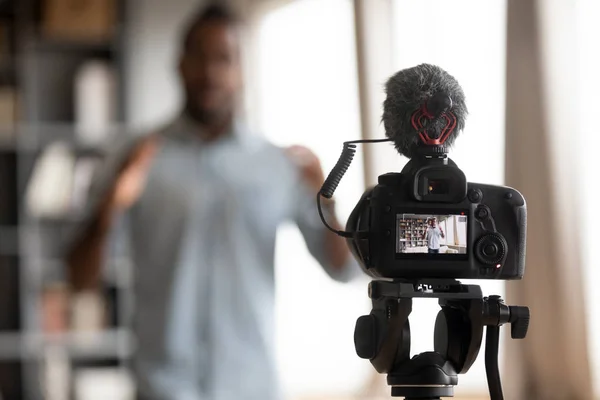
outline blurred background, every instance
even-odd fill
[[[532,306],[532,323],[529,338],[516,344],[505,338],[500,357],[507,399],[600,399],[600,293],[594,285],[600,280],[600,258],[595,246],[598,185],[595,147],[600,65],[600,1],[591,0],[235,0],[248,29],[244,36],[245,116],[250,125],[278,145],[305,144],[319,156],[326,173],[334,166],[345,140],[382,137],[381,112],[384,81],[397,70],[425,62],[436,64],[453,74],[465,90],[470,113],[465,130],[450,155],[470,181],[513,186],[525,194],[529,210],[528,254],[525,280],[519,283],[481,282],[484,293],[506,296],[509,302]],[[0,399],[134,399],[135,383],[129,367],[136,350],[130,322],[135,311],[130,260],[124,257],[108,260],[103,271],[103,291],[68,298],[63,254],[66,236],[81,217],[93,171],[114,139],[147,132],[175,115],[183,105],[176,66],[182,25],[203,0],[0,0]],[[356,318],[370,311],[366,277],[349,284],[333,283],[312,258],[296,226],[281,227],[276,248],[277,355],[279,372],[287,399],[364,399],[388,396],[384,378],[376,375],[369,362],[357,358],[352,338]],[[373,184],[380,173],[400,171],[406,161],[387,145],[369,145],[361,150],[337,192],[339,218],[344,222],[367,185]],[[413,354],[432,349],[437,302],[416,300],[411,317]],[[458,377],[457,398],[488,399],[482,348],[479,359],[467,375]],[[70,310],[72,317],[66,331],[51,318],[49,310]]]

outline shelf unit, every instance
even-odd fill
[[[399,252],[405,251],[409,248],[426,246],[426,241],[422,238],[427,229],[427,220],[422,218],[414,218],[408,217],[399,221],[398,228],[398,232],[397,236],[399,241]]]
[[[75,123],[74,77],[79,67],[89,60],[101,60],[111,64],[116,74],[117,82],[122,82],[125,75],[125,60],[128,1],[116,0],[116,25],[112,38],[101,41],[59,39],[46,37],[40,28],[43,14],[43,0],[0,0],[0,86],[15,89],[18,119],[7,126],[0,121],[0,398],[34,400],[45,398],[41,387],[45,349],[58,348],[70,358],[72,368],[104,366],[126,367],[134,349],[128,323],[131,313],[131,269],[127,259],[115,259],[108,262],[103,288],[109,316],[106,329],[100,332],[83,334],[70,332],[59,335],[48,334],[41,328],[40,303],[45,287],[65,281],[63,254],[66,235],[80,219],[73,211],[54,218],[33,217],[26,208],[25,198],[35,166],[48,147],[57,142],[65,143],[76,159],[104,157],[105,148],[80,142]],[[116,96],[117,122],[106,134],[128,134],[123,125],[126,115],[124,85],[118,85]]]
[[[21,300],[20,269],[20,244],[18,240],[19,222],[18,164],[19,157],[15,147],[16,130],[13,121],[7,121],[0,123],[0,333],[5,334],[20,335],[22,327],[22,316],[20,312]],[[20,24],[16,15],[16,3],[12,1],[1,1],[0,6],[0,83],[5,97],[7,88],[11,90],[17,86],[18,82],[17,59],[18,55],[17,46],[18,39],[17,32]],[[19,357],[0,361],[0,397],[5,398],[22,398],[24,392],[23,377],[24,373],[23,362]],[[1,113],[6,119],[12,112],[5,109]],[[3,103],[0,107],[6,108],[7,104]]]
[[[131,357],[135,347],[135,341],[129,329],[108,329],[102,332],[72,333],[57,335],[38,333],[21,334],[9,333],[0,333],[0,359],[15,359],[36,361],[44,350],[50,346],[63,349],[74,361],[90,361]]]

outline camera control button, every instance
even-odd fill
[[[376,317],[372,315],[366,315],[360,317],[356,322],[354,335],[355,349],[358,356],[364,359],[373,359],[377,354],[378,332],[377,328],[378,326]]]
[[[484,255],[488,256],[489,257],[493,257],[497,255],[498,250],[497,246],[493,243],[489,243],[491,244],[487,244],[483,250]]]
[[[481,190],[477,189],[470,189],[468,193],[468,198],[470,202],[474,203],[478,203],[482,200],[483,196]]]
[[[489,212],[487,208],[488,207],[481,206],[479,207],[478,207],[475,214],[477,219],[483,220],[488,218],[489,216]]]

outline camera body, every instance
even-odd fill
[[[388,173],[380,176],[376,186],[366,191],[348,219],[346,230],[355,234],[347,240],[352,252],[366,273],[373,277],[410,280],[439,279],[494,279],[509,280],[520,279],[524,276],[526,237],[526,205],[524,197],[516,190],[508,187],[471,183],[467,182],[464,174],[444,152],[434,153],[435,148],[429,148],[430,153],[422,153],[410,160],[401,173]]]

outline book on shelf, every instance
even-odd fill
[[[26,203],[28,215],[35,218],[42,218],[59,219],[75,215],[81,215],[87,203],[87,197],[94,173],[99,163],[99,159],[95,157],[76,157],[68,143],[61,141],[57,141],[46,147],[34,167],[26,192]]]
[[[18,116],[18,96],[16,88],[9,86],[0,86],[0,139],[14,139],[14,130]]]
[[[42,12],[42,23],[41,30],[45,37],[55,39],[74,41],[109,41],[113,36],[117,26],[116,14],[117,10],[117,2],[114,0],[90,0],[74,2],[71,0],[45,0]],[[73,6],[75,2],[78,6]]]

